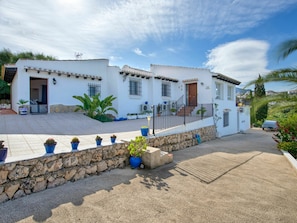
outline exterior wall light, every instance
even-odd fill
[[[54,77],[52,81],[55,86],[57,82],[55,78]]]

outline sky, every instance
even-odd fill
[[[256,79],[259,75],[264,75],[271,70],[297,66],[297,51],[284,60],[277,61],[276,51],[278,45],[284,41],[297,38],[297,0],[168,0],[41,0],[28,0],[24,1],[14,0],[0,0],[0,50],[9,49],[14,53],[28,51],[53,56],[59,59],[76,59],[75,55],[81,55],[80,59],[89,59],[106,58],[110,60],[110,64],[121,68],[125,65],[140,69],[149,70],[151,64],[167,65],[210,69],[211,71],[221,73],[242,82],[239,87],[243,87],[248,81]],[[293,85],[283,85],[277,84],[265,84],[265,89],[278,91],[294,89]]]

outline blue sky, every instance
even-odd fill
[[[74,55],[78,52],[82,54],[82,59],[109,58],[110,64],[121,67],[126,64],[133,67],[149,70],[151,64],[173,65],[189,67],[208,68],[213,71],[232,77],[242,82],[242,86],[247,82],[274,69],[297,66],[297,53],[293,53],[287,59],[278,62],[275,57],[275,47],[283,41],[297,37],[296,23],[297,19],[297,0],[153,0],[28,0],[24,1],[14,0],[0,0],[0,48],[7,48],[14,52],[30,51],[54,56],[60,59],[75,59]],[[277,84],[265,85],[266,90],[288,90],[293,87]]]

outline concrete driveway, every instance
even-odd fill
[[[277,149],[271,137],[273,133],[260,130],[251,130],[244,134],[237,134],[208,142],[174,153],[174,163],[152,170],[133,170],[129,168],[115,170],[72,183],[70,182],[64,185],[0,204],[0,222],[138,222],[229,222],[281,222],[290,223],[297,222],[297,174],[283,155]]]

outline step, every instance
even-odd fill
[[[146,152],[142,155],[142,161],[145,166],[145,168],[152,169],[153,169],[171,162],[173,161],[173,155],[166,152],[161,151],[159,148],[151,147],[147,147],[147,148]]]

